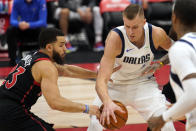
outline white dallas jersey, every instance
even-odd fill
[[[181,81],[188,75],[192,73],[196,73],[196,33],[187,33],[179,40],[169,49],[169,57],[171,65],[170,78],[170,82],[175,94],[177,100],[178,99],[179,99],[183,92],[183,87]]]
[[[149,74],[144,76],[142,76],[142,72],[150,65],[154,58],[154,53],[156,53],[152,39],[152,25],[148,23],[147,22],[144,26],[145,36],[144,45],[140,48],[139,48],[132,43],[130,41],[128,37],[127,36],[126,31],[124,26],[120,26],[113,29],[116,33],[118,33],[122,41],[122,50],[120,55],[118,56],[117,57],[115,61],[115,66],[122,65],[121,69],[117,71],[112,74],[111,79],[112,79],[114,84],[136,84],[142,82],[144,82],[151,79],[154,79],[153,74]]]

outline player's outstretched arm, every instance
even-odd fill
[[[60,65],[55,63],[55,65],[58,71],[59,76],[69,77],[78,78],[85,78],[83,79],[96,78],[97,76],[97,71],[94,71],[83,68],[78,66],[70,65],[64,64],[66,65]],[[115,72],[121,68],[121,66],[120,66],[113,68],[113,72]]]
[[[58,71],[60,77],[61,76],[69,77],[78,78],[96,78],[97,74],[97,72],[83,68],[78,66],[70,65],[64,64],[66,65],[60,65],[55,63],[55,65]]]
[[[97,106],[89,105],[91,106],[87,105],[81,103],[73,102],[68,99],[61,96],[57,84],[58,76],[58,72],[56,68],[52,62],[48,61],[42,61],[35,63],[33,67],[32,68],[32,73],[34,74],[33,76],[35,80],[41,83],[41,87],[42,93],[46,100],[46,101],[48,104],[52,109],[61,111],[66,112],[81,112],[90,113],[90,114],[99,116],[99,109]]]

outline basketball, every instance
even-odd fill
[[[116,110],[115,112],[114,110],[115,117],[116,115],[117,123],[115,123],[115,122],[112,117],[111,115],[110,117],[110,123],[108,126],[107,121],[106,119],[104,125],[102,125],[104,128],[112,130],[119,129],[124,126],[125,126],[126,123],[128,118],[128,112],[126,108],[121,102],[114,100],[113,102],[119,106],[121,107],[121,109],[126,113],[121,113],[121,112]],[[102,106],[100,107],[100,111],[102,114],[103,107],[104,107],[102,103]]]

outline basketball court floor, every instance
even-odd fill
[[[42,96],[38,101],[32,108],[32,112],[33,112],[37,115],[50,123],[53,123],[56,130],[57,131],[85,131],[89,123],[90,119],[88,114],[80,113],[68,113],[52,110],[49,107],[46,103],[45,99]],[[62,96],[67,98],[73,101],[88,104],[92,104],[93,101],[96,95],[95,88],[95,80],[91,79],[92,80],[81,79],[71,78],[59,77],[58,84],[60,91]],[[129,111],[127,125],[119,130],[120,131],[146,131],[147,127],[147,125],[145,121],[138,114],[135,110],[130,107],[127,107],[128,111]],[[0,53],[0,84],[1,84],[3,80],[7,75],[11,69],[10,67],[4,65],[4,61],[8,61],[7,54],[5,53]],[[157,81],[160,85],[160,87],[168,81],[169,68],[171,68],[169,66],[165,66],[160,70],[155,73],[157,80]],[[73,64],[75,65],[83,67],[92,70],[96,70],[96,68],[99,63],[97,62],[95,63],[87,63]],[[185,131],[185,129],[184,124],[183,124],[179,122],[175,122],[175,126],[177,131]]]

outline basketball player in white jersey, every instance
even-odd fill
[[[173,13],[172,17],[173,27],[176,32],[178,37],[178,41],[173,45],[169,51],[169,56],[171,65],[170,80],[173,90],[174,90],[177,101],[170,109],[163,113],[163,115],[156,117],[151,117],[148,122],[150,127],[154,131],[159,131],[162,126],[163,126],[165,122],[172,120],[176,120],[181,117],[185,115],[187,120],[186,123],[186,131],[196,131],[196,75],[196,16],[196,0],[177,0],[174,6]]]
[[[117,100],[122,102],[126,105],[131,106],[136,109],[145,120],[148,120],[151,115],[159,115],[167,109],[165,97],[161,93],[152,72],[143,75],[143,72],[150,67],[151,67],[151,63],[154,59],[154,54],[157,53],[159,48],[165,49],[166,50],[170,47],[172,42],[163,29],[152,25],[145,21],[143,9],[139,5],[131,4],[123,11],[123,16],[124,26],[120,26],[112,30],[109,34],[106,40],[106,44],[103,57],[102,57],[99,71],[96,83],[96,90],[99,97],[95,98],[94,104],[100,106],[103,102],[104,106],[103,111],[100,118],[100,121],[94,116],[91,117],[91,121],[87,131],[102,131],[104,128],[100,125],[104,123],[104,122],[111,123],[109,118],[111,115],[116,122],[116,118],[114,114],[114,110],[121,110],[121,108],[115,104],[112,100]],[[175,129],[172,122],[168,122],[162,129],[162,131],[175,131]],[[112,73],[112,68],[121,65],[120,69],[114,73]],[[160,67],[162,66],[163,62],[155,63]],[[108,80],[111,78],[112,82]]]

